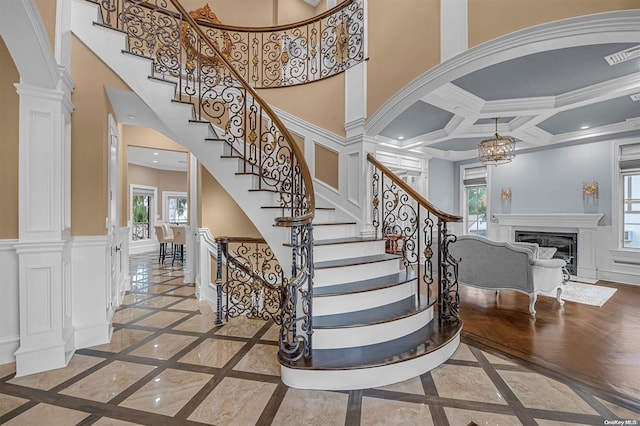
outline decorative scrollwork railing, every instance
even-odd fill
[[[292,238],[311,231],[310,224],[314,216],[315,198],[311,175],[302,152],[289,132],[267,103],[262,100],[216,45],[177,0],[91,0],[101,7],[103,25],[122,31],[128,35],[127,49],[130,53],[150,58],[153,62],[151,77],[175,83],[175,101],[193,104],[195,121],[210,123],[222,142],[226,143],[231,156],[242,159],[243,173],[257,175],[257,189],[277,193],[282,215],[274,220],[276,225],[290,227]],[[282,330],[292,338],[280,342],[280,357],[288,359],[289,354],[310,356],[311,317],[304,312],[302,306],[312,303],[309,298],[304,304],[284,305],[285,309],[295,310],[284,313],[296,319],[291,323],[294,330]],[[298,265],[305,264],[306,268],[294,267],[297,272],[289,280],[298,283],[300,273],[304,274],[304,288],[295,288],[300,294],[286,296],[283,300],[310,297],[313,272],[312,262],[300,259],[301,255],[293,246],[293,258]],[[309,334],[296,335],[298,329],[295,325],[300,322],[309,323]],[[294,287],[285,283],[284,292],[293,291]]]
[[[266,320],[273,319],[277,324],[281,324],[281,315],[280,311],[284,279],[284,275],[280,265],[265,240],[261,238],[239,237],[219,237],[215,239],[218,252],[216,278],[217,304],[217,311],[216,324],[222,324],[222,318],[237,317],[244,314],[249,318]]]
[[[372,221],[377,234],[385,240],[387,252],[394,253],[402,256],[402,261],[407,273],[417,277],[418,286],[417,293],[419,298],[425,297],[428,304],[438,303],[439,315],[440,320],[454,321],[459,319],[459,303],[457,262],[449,252],[449,245],[456,240],[456,236],[448,232],[448,222],[462,222],[461,217],[440,211],[389,169],[368,153],[368,161],[373,165],[372,188],[372,200],[373,208]],[[434,230],[437,236],[434,242]],[[438,289],[432,288],[435,283]]]
[[[256,27],[241,27],[222,24],[207,6],[193,12],[193,15],[209,37],[246,81],[256,88],[267,88],[291,86],[307,83],[336,75],[365,60],[364,43],[364,0],[346,0],[335,7],[311,19],[286,25],[260,28]]]

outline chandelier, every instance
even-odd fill
[[[495,123],[496,131],[493,136],[478,143],[478,157],[481,162],[488,165],[497,165],[511,162],[515,155],[515,138],[500,136],[497,132],[498,118],[495,118]]]

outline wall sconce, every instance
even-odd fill
[[[583,183],[582,189],[583,201],[583,205],[586,213],[587,212],[593,213],[598,212],[598,199],[599,191],[598,182],[594,181],[590,183]]]
[[[502,212],[505,213],[510,213],[511,207],[512,192],[511,188],[507,187],[503,187],[501,191],[501,198]]]

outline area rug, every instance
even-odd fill
[[[561,298],[566,301],[570,301],[600,307],[615,293],[617,289],[572,281],[568,281],[563,287]],[[550,292],[540,293],[548,296],[555,297],[555,291]]]

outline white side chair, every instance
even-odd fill
[[[173,250],[172,267],[177,257],[179,257],[180,262],[183,263],[184,261],[184,246],[186,243],[186,226],[173,226],[171,227],[173,238],[172,240],[173,244]]]
[[[155,225],[154,228],[158,242],[160,243],[159,260],[160,263],[164,263],[166,255],[167,244],[173,242],[173,235],[169,236],[165,233],[165,227],[160,225]]]

